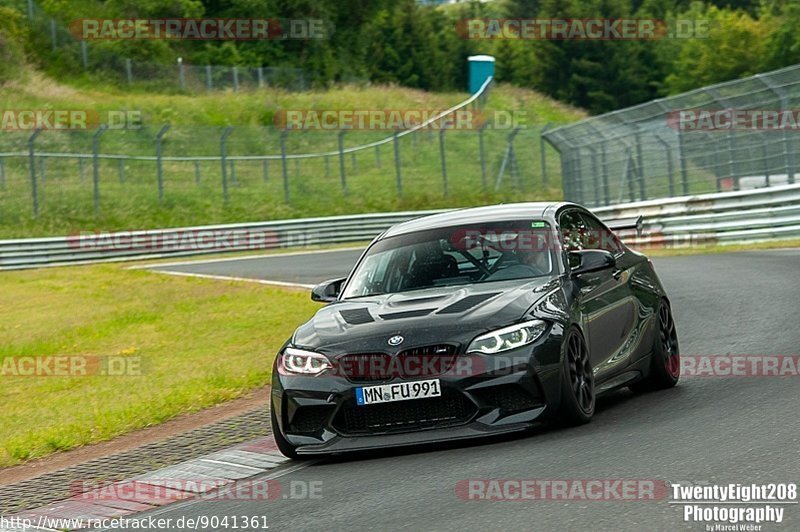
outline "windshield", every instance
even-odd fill
[[[517,221],[497,222],[429,230],[387,238],[374,244],[361,262],[343,294],[343,299],[399,292],[426,288],[548,276],[553,272],[552,234],[549,225],[541,220],[521,220]]]

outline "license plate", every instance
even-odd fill
[[[441,389],[439,379],[429,380],[363,387],[356,388],[356,397],[358,405],[365,405],[397,401],[426,398],[437,397],[441,396]]]

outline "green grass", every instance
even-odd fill
[[[82,173],[77,159],[45,158],[37,159],[40,217],[33,218],[28,157],[4,157],[4,182],[0,187],[0,238],[69,234],[76,231],[135,229],[394,210],[468,206],[493,202],[561,198],[559,161],[555,150],[545,148],[549,185],[542,182],[539,130],[545,122],[568,122],[584,117],[583,113],[527,90],[500,86],[491,91],[485,111],[523,111],[526,122],[515,143],[520,178],[512,183],[508,170],[498,192],[494,189],[510,130],[487,130],[484,135],[488,189],[483,188],[478,135],[475,131],[448,131],[445,136],[448,194],[444,193],[438,131],[422,131],[400,139],[400,150],[403,196],[398,196],[392,144],[346,157],[345,166],[348,194],[342,191],[338,157],[310,159],[287,164],[290,202],[285,202],[281,161],[270,161],[266,175],[261,161],[239,161],[229,170],[229,203],[224,203],[219,162],[168,162],[164,164],[164,201],[159,201],[154,161],[99,162],[100,211],[94,213],[91,161],[85,160]],[[145,126],[140,129],[107,131],[100,140],[101,153],[154,155],[154,135],[163,122],[173,126],[164,138],[164,156],[218,155],[220,134],[227,125],[235,128],[226,148],[230,155],[280,154],[280,133],[268,127],[277,109],[444,109],[467,98],[465,93],[437,94],[395,87],[342,87],[322,92],[291,93],[278,90],[188,96],[130,92],[104,87],[92,90],[79,90],[57,84],[32,72],[27,82],[0,88],[8,109],[94,109],[102,118],[111,110],[141,110]],[[47,131],[36,140],[37,151],[90,153],[92,131],[68,132]],[[286,142],[288,154],[337,150],[337,131],[290,132]],[[26,152],[28,132],[4,132],[0,145],[2,152]],[[389,132],[352,132],[346,133],[345,147],[354,146],[388,136]]]
[[[111,438],[136,429],[161,423],[181,413],[196,411],[235,398],[269,382],[272,358],[296,325],[310,317],[318,305],[310,301],[307,292],[251,284],[184,278],[131,270],[115,265],[9,272],[0,276],[0,307],[7,319],[0,321],[0,357],[61,355],[130,356],[142,357],[142,376],[26,377],[0,375],[5,406],[0,412],[0,467]]]

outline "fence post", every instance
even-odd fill
[[[183,62],[182,57],[178,57],[177,59],[179,75],[179,86],[181,90],[185,90],[185,78]]]
[[[540,154],[540,161],[542,177],[542,183],[543,187],[548,186],[549,182],[547,173],[546,160],[546,150],[544,134],[550,128],[551,124],[549,121],[542,129],[539,134]]]
[[[37,128],[29,138],[28,141],[29,161],[30,169],[31,185],[33,205],[34,217],[38,217],[39,213],[39,206],[37,184],[35,162],[35,148],[34,144],[36,139],[43,129]]]
[[[488,125],[488,121],[480,127],[478,131],[479,137],[479,155],[480,159],[481,171],[482,187],[485,192],[487,188],[487,180],[486,163],[485,154],[484,135],[484,131]]]
[[[50,21],[50,29],[52,46],[52,50],[55,51],[57,48],[57,41],[56,24],[55,20],[51,18]]]
[[[396,178],[396,184],[399,197],[402,197],[403,193],[402,181],[401,168],[400,153],[398,132],[395,132],[393,138],[395,160]],[[413,138],[413,132],[412,135]]]
[[[170,124],[164,124],[157,134],[155,139],[156,145],[157,180],[159,202],[163,201],[164,190],[163,185],[163,176],[162,153],[162,140],[164,135],[170,129]]]
[[[443,191],[445,198],[448,194],[448,181],[446,163],[445,136],[446,129],[442,128],[439,132],[439,142],[441,165],[442,174],[443,182]]]
[[[80,44],[81,50],[82,64],[85,70],[88,68],[88,61],[87,48],[86,41],[81,39]]]
[[[120,184],[124,184],[125,180],[125,160],[123,159],[118,159],[118,170],[119,182]]]
[[[234,187],[239,185],[236,173],[235,160],[231,158],[230,163],[231,183]]]
[[[343,130],[338,133],[338,140],[339,162],[340,177],[343,194],[347,195],[347,189],[345,168],[344,155],[344,136],[347,132]]]
[[[381,145],[376,145],[375,147],[376,167],[380,169],[381,167],[380,146]]]
[[[210,65],[206,65],[205,69],[206,71],[206,80],[207,90],[209,91],[213,90],[212,70]]]
[[[604,141],[601,147],[601,160],[602,174],[601,172],[603,187],[603,197],[604,203],[607,207],[610,203],[610,195],[608,173],[606,153],[606,141]]]
[[[238,92],[239,88],[239,84],[238,67],[233,65],[232,70],[233,77],[234,91]]]
[[[328,155],[325,155],[324,159],[325,161],[325,176],[326,178],[330,177],[330,159]]]
[[[352,150],[351,155],[351,164],[354,175],[357,170],[357,161],[356,152]]]
[[[685,196],[689,194],[688,175],[687,166],[684,153],[685,153],[683,138],[683,132],[679,129],[677,133],[678,137],[678,160],[681,174],[682,194]]]
[[[282,171],[284,194],[285,202],[288,204],[290,201],[290,195],[288,177],[288,169],[286,149],[286,138],[288,134],[288,130],[281,131],[280,140],[280,144],[282,163]]]
[[[40,176],[41,174],[40,180],[43,186],[45,185],[46,181],[46,157],[40,157],[39,161],[40,165]]]
[[[128,84],[131,85],[132,83],[132,63],[131,59],[127,58],[126,58],[125,62],[126,68],[126,73]]]
[[[5,174],[5,165],[4,158],[0,157],[0,189],[4,190],[6,189]]]
[[[257,69],[258,87],[260,89],[264,87],[263,71],[263,67],[259,66]]]
[[[262,165],[263,179],[264,183],[267,183],[269,179],[269,160],[267,159],[263,159],[262,161]]]
[[[195,160],[194,162],[195,178],[195,185],[199,185],[201,181],[201,174],[200,165],[199,161]]]
[[[587,149],[590,153],[590,158],[592,166],[592,183],[594,191],[594,206],[600,205],[600,184],[598,179],[597,164],[597,157],[596,148],[587,145]]]
[[[643,153],[642,148],[641,135],[637,132],[635,136],[636,141],[637,163],[637,173],[639,181],[640,200],[646,200],[647,198],[644,171]]]
[[[96,215],[99,212],[100,200],[99,173],[99,145],[100,137],[107,128],[107,124],[101,124],[98,129],[94,134],[92,138],[92,153],[93,175],[93,189],[94,211]]]
[[[227,205],[229,200],[228,183],[227,177],[226,142],[228,137],[233,131],[233,127],[230,126],[225,128],[220,138],[220,150],[221,172],[224,204]]]
[[[79,172],[81,184],[82,185],[86,184],[85,183],[85,175],[84,162],[83,157],[78,156]]]
[[[33,20],[33,0],[27,0],[27,12],[29,20]]]
[[[512,171],[512,184],[516,186],[514,172],[515,172],[516,160],[513,145],[514,140],[521,128],[517,126],[509,135],[507,138],[507,145],[495,185],[495,191],[499,190],[502,184],[506,167],[510,162]]]

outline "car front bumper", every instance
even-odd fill
[[[273,372],[272,401],[283,437],[301,454],[325,454],[468,439],[523,430],[537,425],[557,406],[560,395],[561,335],[552,330],[549,334],[532,345],[497,355],[459,355],[455,366],[449,371],[436,375],[425,375],[413,380],[440,379],[442,397],[408,400],[360,406],[356,404],[355,391],[358,387],[385,384],[386,381],[354,381],[341,375],[304,376],[280,374],[277,369]],[[401,382],[396,379],[387,382]]]

